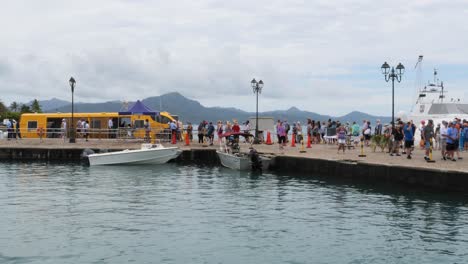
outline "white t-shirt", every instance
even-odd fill
[[[444,126],[443,125],[440,129],[440,134],[442,139],[446,139],[447,138],[442,135],[447,135],[447,130],[449,129]]]

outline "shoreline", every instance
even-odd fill
[[[259,153],[269,153],[275,155],[274,164],[271,170],[275,172],[289,173],[317,174],[328,177],[355,179],[367,182],[390,182],[419,187],[451,191],[468,191],[468,165],[465,159],[454,162],[441,160],[440,152],[434,152],[435,163],[426,163],[423,159],[423,151],[418,149],[414,151],[413,159],[409,160],[403,155],[399,157],[392,157],[378,150],[374,152],[368,147],[364,148],[365,157],[358,157],[361,148],[346,150],[345,154],[336,154],[337,146],[324,144],[313,144],[311,148],[303,148],[298,145],[294,147],[287,146],[282,149],[276,144],[271,145],[253,145]],[[99,140],[82,141],[72,144],[59,139],[46,139],[43,143],[36,139],[24,139],[11,141],[0,140],[0,161],[30,161],[34,160],[49,161],[82,162],[81,153],[86,149],[91,149],[96,152],[105,151],[115,151],[127,149],[136,149],[140,147],[141,141]],[[196,143],[186,146],[180,141],[177,145],[184,152],[177,158],[176,162],[217,165],[221,166],[216,153],[217,146],[206,146]],[[249,144],[240,143],[242,152],[248,151]],[[299,153],[302,148],[307,153]],[[173,145],[167,142],[163,145]],[[462,157],[466,153],[461,153]]]

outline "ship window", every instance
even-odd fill
[[[422,97],[426,97],[426,94],[420,94],[419,97],[421,98]]]

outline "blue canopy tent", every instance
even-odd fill
[[[121,115],[126,115],[139,114],[146,115],[155,116],[159,115],[159,112],[157,112],[151,109],[145,105],[139,100],[138,100],[126,111],[118,112],[120,116]]]

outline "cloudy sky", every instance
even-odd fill
[[[346,0],[268,1],[258,0],[212,1],[208,0],[166,1],[134,0],[85,0],[75,1],[53,0],[16,0],[2,2],[0,13],[0,98],[6,105],[13,101],[26,102],[35,98],[42,100],[53,98],[72,100],[68,80],[72,75],[77,81],[75,100],[83,102],[95,102],[115,100],[134,100],[176,91],[207,106],[227,106],[255,112],[255,97],[250,87],[251,78],[263,79],[265,86],[259,100],[259,110],[287,109],[292,106],[324,114],[340,115],[355,110],[382,115],[391,116],[391,84],[384,81],[380,68],[384,61],[396,66],[400,61],[408,68],[402,82],[395,85],[396,111],[410,109],[417,83],[414,67],[419,55],[423,54],[423,82],[431,79],[432,70],[436,67],[451,97],[468,99],[468,1],[402,0],[384,1],[366,0],[350,1]]]

